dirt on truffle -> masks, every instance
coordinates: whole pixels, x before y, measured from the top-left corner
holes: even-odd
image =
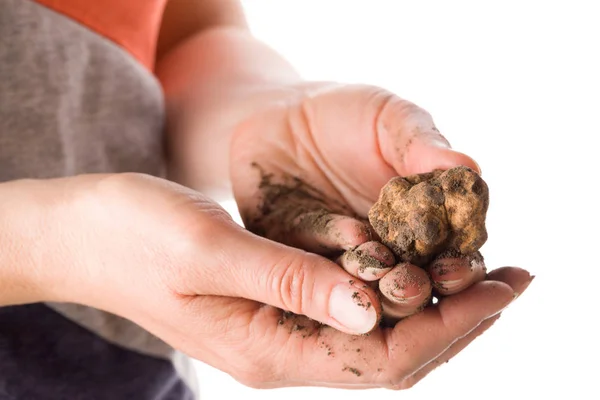
[[[409,262],[422,267],[430,262],[443,251],[455,251],[461,254],[470,254],[475,252],[487,241],[487,233],[485,225],[485,219],[489,203],[489,193],[487,185],[476,172],[467,167],[460,166],[445,171],[441,170],[405,177],[396,177],[389,181],[381,191],[378,201],[370,210],[368,216],[371,224],[383,243],[389,247],[401,261]]]

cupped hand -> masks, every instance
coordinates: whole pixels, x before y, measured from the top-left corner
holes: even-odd
[[[105,310],[130,319],[181,351],[225,372],[246,385],[264,388],[303,385],[363,388],[380,387],[409,388],[434,368],[457,353],[495,321],[500,313],[532,280],[526,271],[514,267],[491,272],[489,281],[479,282],[457,295],[443,299],[422,313],[402,320],[393,328],[374,328],[380,314],[373,289],[355,280],[339,266],[323,257],[283,245],[255,235],[236,224],[222,208],[198,193],[173,183],[144,175],[125,174],[108,176],[83,176],[44,183],[35,196],[44,199],[44,220],[36,242],[30,248],[31,259],[43,260],[40,286],[47,289],[43,300],[73,302]]]
[[[381,88],[362,85],[311,84],[297,87],[293,95],[285,92],[285,100],[271,102],[272,106],[241,123],[233,136],[230,159],[233,188],[246,227],[259,235],[333,259],[353,276],[363,281],[379,281],[385,315],[395,320],[419,311],[430,301],[432,291],[439,296],[455,294],[484,279],[487,270],[480,257],[438,259],[424,269],[408,263],[397,264],[392,253],[378,241],[366,218],[368,210],[376,202],[382,187],[394,176],[404,176],[463,165],[480,172],[477,163],[466,155],[451,149],[449,143],[439,132],[429,114],[417,106]],[[282,96],[276,91],[273,96]]]

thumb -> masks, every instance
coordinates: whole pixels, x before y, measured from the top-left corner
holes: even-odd
[[[255,235],[239,226],[232,221],[218,221],[211,229],[210,238],[203,243],[202,249],[204,256],[217,257],[214,262],[204,262],[201,283],[198,294],[215,295],[244,298],[267,304],[296,314],[300,314],[350,334],[364,334],[374,329],[379,321],[381,310],[377,296],[371,287],[351,276],[336,264],[322,257],[280,244]]]
[[[436,127],[430,114],[416,105],[396,96],[390,96],[379,114],[378,129],[378,138],[383,158],[388,164],[392,166],[399,175],[404,176],[421,173],[429,172],[435,169],[447,169],[461,165],[471,168],[481,174],[480,166],[470,157],[460,152],[453,150],[448,142]]]

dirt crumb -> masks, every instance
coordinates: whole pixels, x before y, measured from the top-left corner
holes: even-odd
[[[359,377],[363,374],[357,369],[352,367],[345,367],[341,370],[344,372],[348,371],[358,377]]]
[[[360,293],[359,292],[355,292],[352,294],[352,298],[357,305],[367,310],[373,305],[370,301],[364,301]]]
[[[281,311],[281,315],[277,322],[278,326],[282,326],[285,329],[287,329],[289,334],[295,333],[302,338],[307,338],[317,334],[318,337],[324,325],[305,316],[296,314],[286,311]]]
[[[352,262],[358,262],[360,266],[358,271],[362,273],[368,268],[374,270],[389,268],[386,264],[363,251],[358,249],[352,249],[345,252],[344,256],[346,259],[346,261]]]

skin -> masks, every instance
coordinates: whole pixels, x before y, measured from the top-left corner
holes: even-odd
[[[303,385],[360,388],[383,387],[395,389],[410,387],[428,371],[451,356],[482,332],[531,280],[529,273],[516,267],[492,271],[489,281],[479,282],[416,315],[401,321],[393,328],[377,328],[367,336],[351,335],[326,326],[320,328],[315,321],[336,325],[327,311],[333,285],[347,285],[347,273],[327,259],[256,236],[234,223],[224,210],[208,198],[188,188],[150,176],[131,174],[108,175],[90,175],[46,181],[16,181],[0,184],[0,239],[5,250],[0,255],[3,274],[1,292],[3,305],[45,301],[75,302],[117,314],[133,321],[182,351],[228,373],[240,382],[253,387],[266,388]],[[303,318],[283,321],[281,308],[313,317],[313,321]],[[358,286],[357,290],[372,296],[372,290]],[[360,376],[348,372],[347,366],[360,371]]]
[[[264,388],[307,385],[347,388],[409,388],[489,328],[503,309],[525,290],[532,278],[525,269],[503,268],[486,275],[482,266],[455,268],[452,294],[421,313],[403,319],[393,328],[376,328],[383,309],[399,318],[416,312],[439,283],[434,273],[431,285],[410,285],[418,271],[409,265],[396,265],[383,255],[386,249],[371,236],[363,221],[379,190],[391,177],[462,165],[478,170],[477,164],[467,155],[451,150],[424,110],[378,87],[304,82],[284,59],[248,34],[238,3],[231,1],[196,1],[170,0],[158,44],[157,74],[165,90],[168,124],[169,181],[137,174],[86,175],[54,180],[26,180],[0,183],[0,306],[45,301],[66,301],[87,305],[129,318],[181,351],[226,372],[248,386]],[[271,219],[262,238],[237,225],[215,201],[234,195],[244,219],[251,221],[261,200],[258,174],[251,164],[258,161],[277,181],[298,175],[325,195],[325,211],[331,213],[333,236],[310,231],[283,237],[277,234],[278,218]],[[358,247],[387,265],[370,281],[376,285],[397,279],[410,284],[381,304],[358,265],[343,254]],[[311,319],[283,319],[281,308]],[[343,253],[339,258],[317,252],[323,246]],[[308,203],[306,213],[314,212],[324,204]],[[357,346],[368,355],[368,362],[355,351],[346,351]]]

